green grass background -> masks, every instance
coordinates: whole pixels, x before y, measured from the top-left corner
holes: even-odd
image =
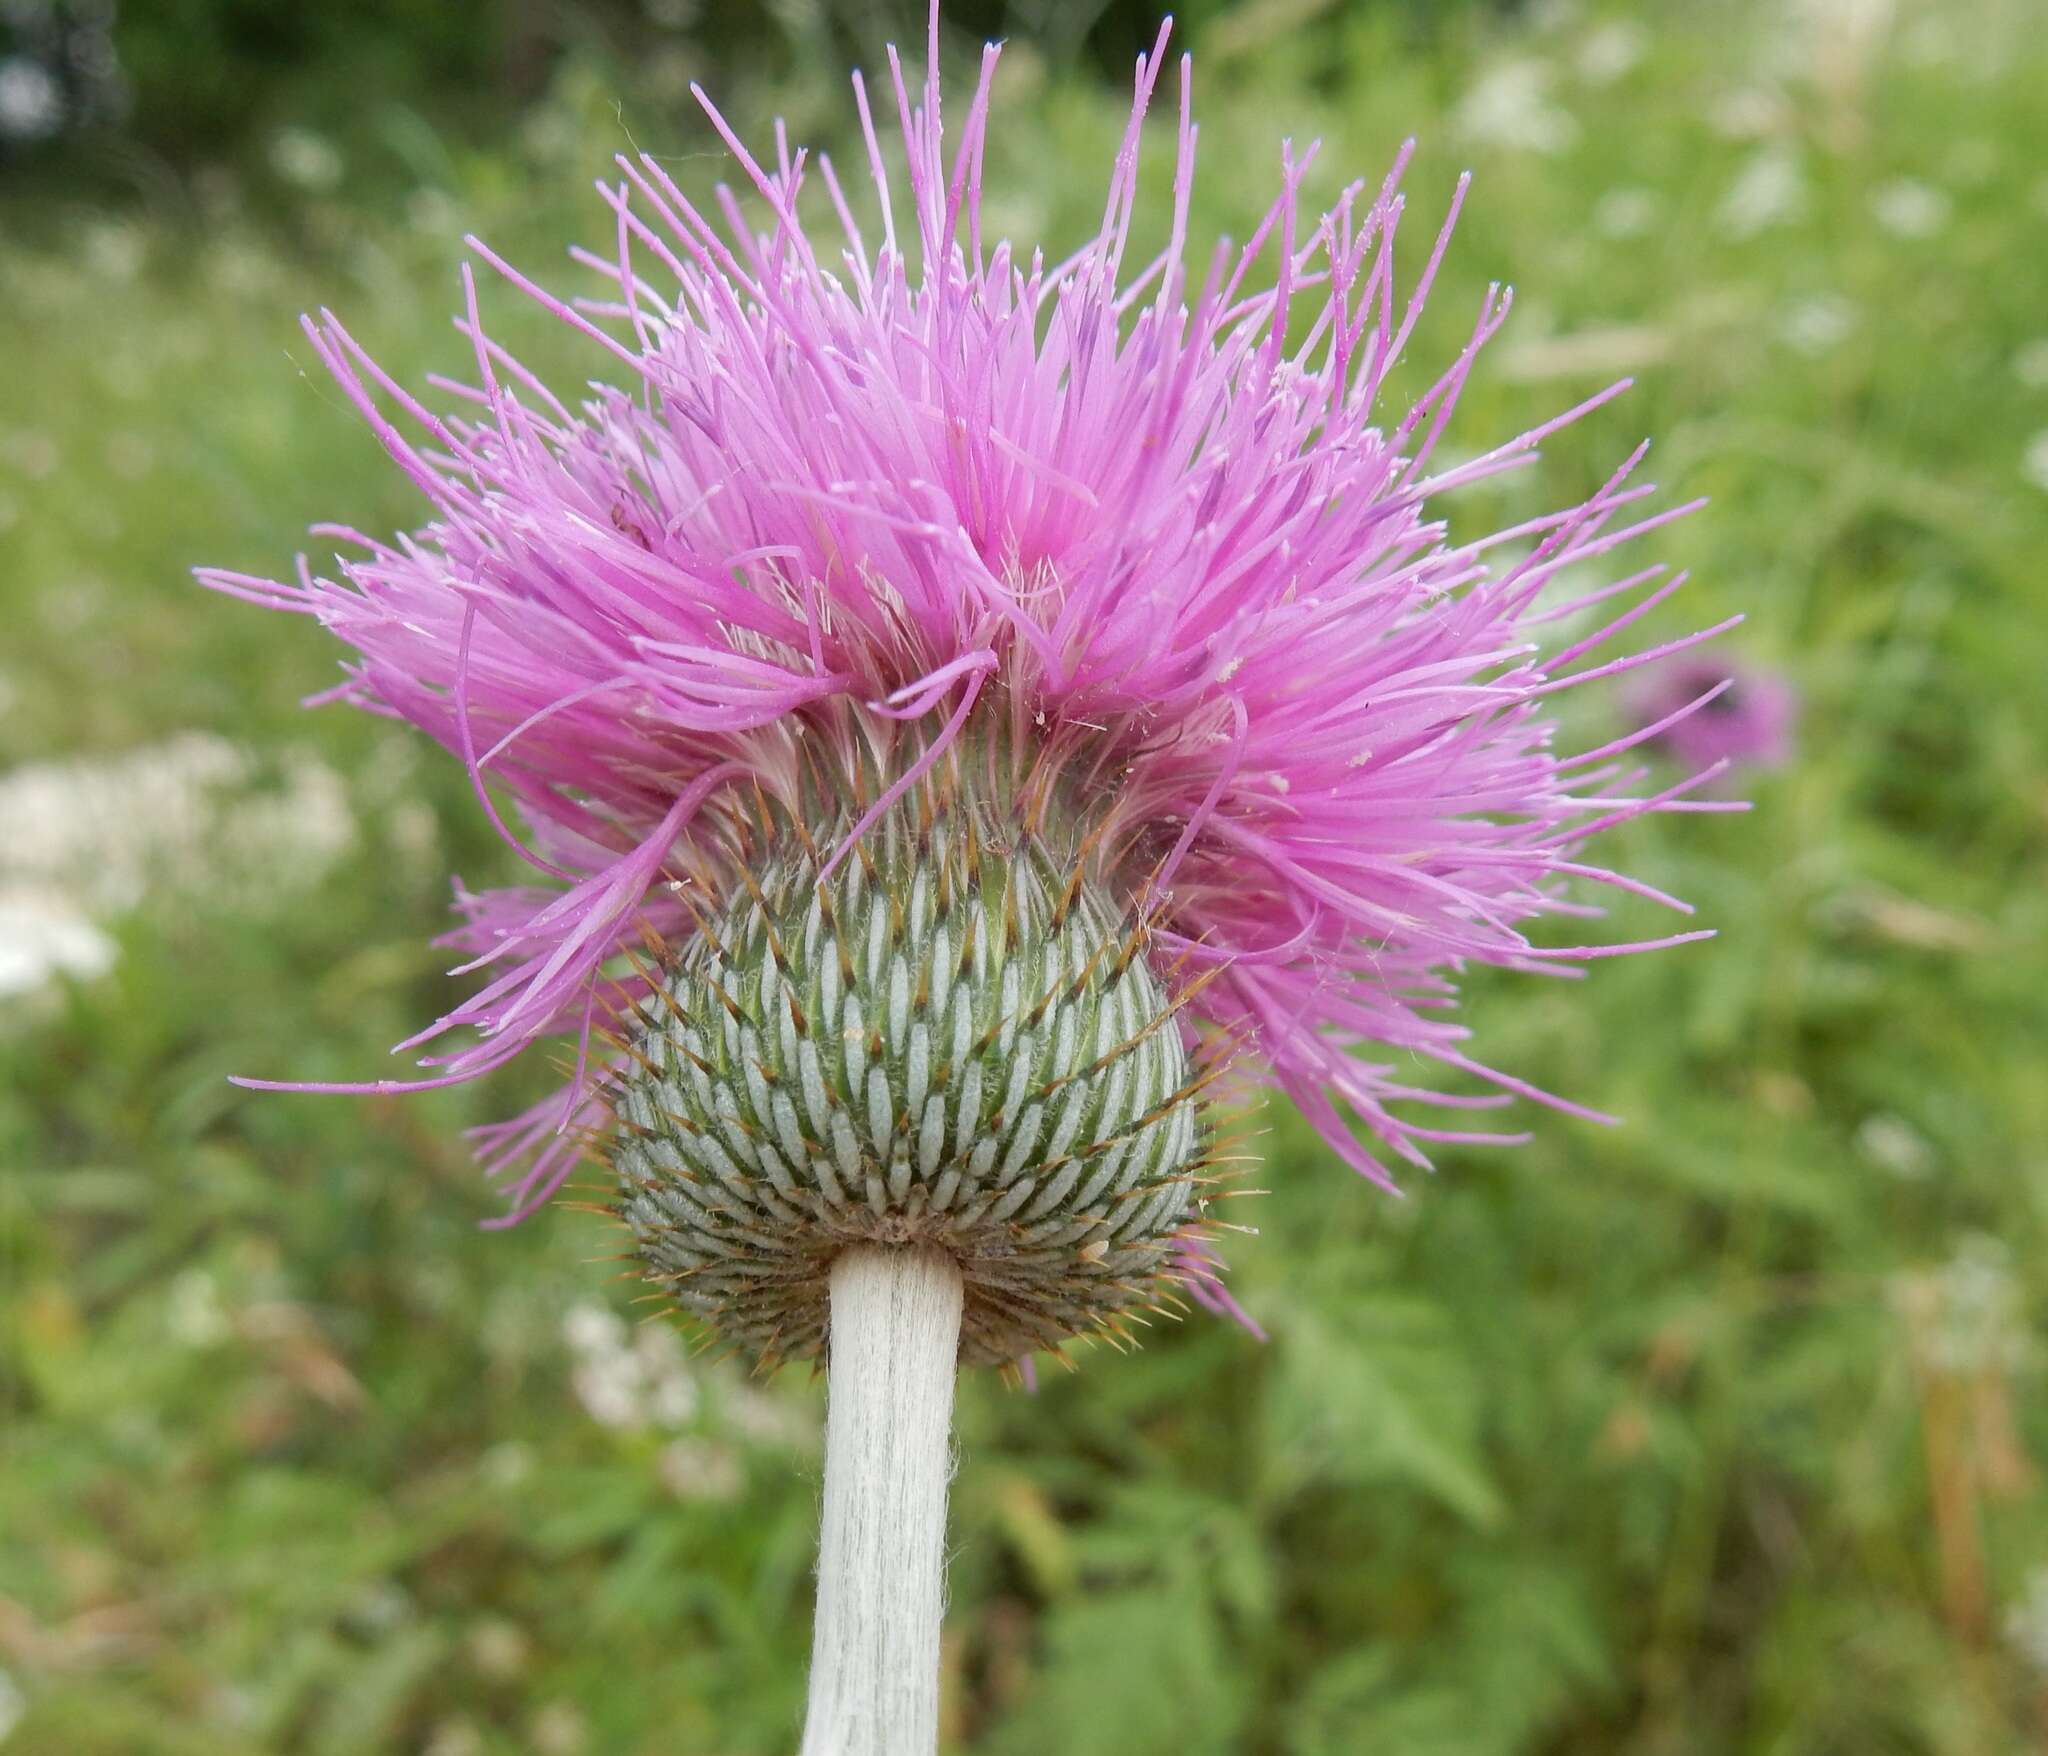
[[[1491,278],[1522,290],[1451,437],[1475,451],[1631,370],[1634,393],[1559,439],[1538,471],[1457,501],[1452,528],[1483,529],[1584,492],[1644,433],[1661,483],[1714,504],[1656,541],[1697,580],[1655,623],[1663,634],[1748,611],[1728,650],[1790,670],[1807,700],[1797,762],[1751,783],[1753,814],[1635,824],[1610,840],[1612,862],[1694,899],[1718,942],[1599,966],[1581,985],[1475,976],[1466,1011],[1490,1060],[1626,1117],[1610,1131],[1539,1113],[1526,1148],[1450,1151],[1403,1203],[1360,1185],[1286,1113],[1252,1119],[1264,1169],[1233,1279],[1271,1343],[1202,1317],[1024,1396],[983,1377],[962,1385],[945,1685],[948,1749],[1052,1756],[2009,1753],[2048,1743],[2048,1419],[2041,1374],[2048,1250],[2048,31],[2018,0],[1445,10],[1264,3],[1207,9],[1194,29],[1203,148],[1195,233],[1244,232],[1274,187],[1280,133],[1325,140],[1317,192],[1377,170],[1412,131],[1417,233],[1468,163],[1478,179],[1414,368],[1454,347]],[[563,286],[562,246],[610,239],[588,181],[627,143],[668,154],[701,187],[724,169],[680,92],[687,52],[624,62],[571,52],[502,127],[337,78],[270,103],[250,151],[184,166],[137,158],[114,191],[60,163],[0,180],[0,768],[110,758],[198,731],[249,753],[174,850],[109,819],[146,881],[102,918],[119,951],[107,974],[0,1001],[0,1740],[4,1754],[773,1753],[793,1747],[806,1651],[821,1389],[794,1373],[766,1386],[604,1335],[603,1309],[636,1323],[599,1222],[558,1210],[501,1236],[457,1132],[539,1089],[545,1069],[403,1102],[245,1095],[228,1072],[359,1078],[450,997],[436,951],[450,873],[507,875],[456,765],[385,724],[295,704],[337,674],[317,630],[201,593],[192,563],[282,571],[314,519],[401,529],[420,509],[309,359],[295,313],[330,302],[401,377],[465,364],[448,323],[463,228]],[[1123,100],[1019,33],[999,85],[991,225],[1069,245],[1092,226]],[[806,138],[847,138],[838,68],[739,80],[750,135],[783,107]],[[341,797],[340,850],[295,861],[247,825],[268,802],[286,823],[309,773]],[[493,328],[570,387],[606,364],[492,288]],[[592,1417],[592,1374],[624,1345],[646,1380],[621,1425]],[[44,835],[0,821],[0,870]],[[1615,935],[1662,930],[1647,906],[1622,906]]]

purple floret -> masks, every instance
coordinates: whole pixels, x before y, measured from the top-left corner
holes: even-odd
[[[1664,750],[1679,765],[1693,769],[1709,766],[1771,768],[1791,759],[1799,709],[1798,695],[1789,678],[1771,670],[1718,655],[1686,653],[1642,671],[1632,680],[1624,706],[1639,726],[1656,728],[1649,742]]]

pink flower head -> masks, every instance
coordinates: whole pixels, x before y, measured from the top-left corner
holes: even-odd
[[[694,925],[663,877],[761,790],[786,791],[796,739],[852,737],[887,720],[926,727],[924,767],[979,712],[1120,778],[1095,794],[1096,829],[1159,898],[1149,953],[1209,1043],[1224,1043],[1294,1099],[1343,1159],[1386,1188],[1434,1142],[1487,1138],[1416,1114],[1489,1109],[1521,1096],[1594,1117],[1470,1055],[1451,977],[1472,961],[1559,975],[1593,958],[1681,942],[1538,944],[1525,931],[1539,915],[1598,913],[1562,893],[1568,880],[1686,906],[1577,856],[1594,832],[1648,812],[1734,808],[1688,798],[1703,777],[1648,791],[1624,756],[1643,733],[1571,756],[1556,749],[1551,699],[1716,634],[1715,628],[1632,658],[1597,651],[1683,583],[1654,565],[1561,595],[1622,544],[1688,510],[1645,511],[1636,450],[1589,500],[1497,531],[1464,529],[1450,510],[1459,487],[1532,463],[1539,441],[1617,395],[1622,384],[1461,463],[1433,462],[1477,354],[1508,317],[1509,293],[1489,289],[1463,348],[1406,411],[1379,408],[1449,242],[1464,183],[1409,281],[1396,275],[1406,149],[1382,183],[1352,183],[1319,218],[1299,198],[1316,150],[1281,146],[1279,193],[1245,241],[1191,260],[1187,232],[1197,141],[1182,58],[1169,241],[1149,262],[1127,262],[1146,117],[1166,58],[1166,32],[1136,67],[1135,98],[1094,237],[1058,262],[984,230],[982,172],[995,46],[954,137],[942,124],[935,14],[928,71],[914,86],[891,51],[889,99],[908,157],[908,191],[888,175],[866,86],[853,81],[880,226],[863,228],[831,162],[777,141],[765,163],[699,98],[742,176],[700,208],[651,156],[619,159],[612,255],[576,254],[608,283],[600,300],[565,304],[471,239],[477,256],[601,350],[619,382],[570,407],[487,337],[471,272],[462,274],[476,382],[442,385],[458,412],[435,412],[385,375],[331,313],[306,323],[313,347],[431,509],[422,528],[389,541],[319,526],[354,549],[333,578],[201,574],[216,589],[319,619],[355,656],[329,697],[417,724],[467,765],[478,800],[537,881],[456,898],[476,992],[400,1048],[433,1045],[417,1088],[477,1078],[546,1036],[573,1042],[578,1077],[554,1100],[480,1133],[485,1165],[512,1178],[508,1223],[546,1200],[572,1166],[578,1126],[599,1117],[592,1013],[643,925],[680,940]],[[1558,651],[1543,650],[1544,628],[1590,605],[1630,606]]]
[[[1790,760],[1799,708],[1799,695],[1788,677],[1763,667],[1689,651],[1639,672],[1626,691],[1626,710],[1639,726],[1652,729],[1649,742],[1686,767],[1703,768],[1712,765],[1774,768]]]

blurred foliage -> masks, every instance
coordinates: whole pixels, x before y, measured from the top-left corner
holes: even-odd
[[[877,45],[892,40],[923,44],[927,9],[916,0],[494,0],[454,6],[423,0],[357,0],[345,7],[279,5],[266,0],[5,0],[0,5],[0,62],[12,55],[49,71],[66,94],[61,126],[11,138],[0,102],[0,157],[40,145],[92,188],[150,183],[168,169],[248,162],[275,128],[311,127],[351,148],[379,136],[378,112],[404,105],[439,130],[469,140],[489,141],[569,67],[586,66],[612,90],[630,89],[648,64],[663,65],[674,96],[694,77],[739,103],[828,69],[879,64]],[[1251,8],[1232,0],[1192,0],[1175,10],[1138,0],[963,0],[946,11],[955,39],[1015,38],[1057,73],[1123,82],[1171,9],[1183,35],[1290,33],[1303,42],[1335,47],[1348,17],[1370,12],[1418,43],[1474,8],[1511,9],[1519,0],[1276,0]]]
[[[514,74],[514,24],[521,9],[505,0],[479,6],[435,4],[433,0],[352,0],[348,6],[279,6],[264,0],[148,0],[119,8],[115,47],[137,93],[132,128],[149,146],[183,155],[228,143],[253,123],[276,119],[309,102],[331,110],[359,105],[365,93],[414,101],[430,94],[490,93]]]
[[[1718,943],[1598,966],[1584,984],[1477,976],[1466,1005],[1489,1059],[1629,1118],[1610,1131],[1539,1113],[1521,1150],[1456,1149],[1400,1203],[1353,1183],[1292,1117],[1245,1119],[1264,1168],[1232,1277],[1270,1345],[1204,1317],[1026,1395],[964,1384],[945,1689],[950,1748],[995,1752],[1461,1756],[2005,1756],[2048,1740],[2048,1426],[2039,1341],[2048,1306],[2048,583],[2048,43],[2016,1],[1448,13],[1420,36],[1400,12],[1263,3],[1198,22],[1198,233],[1245,230],[1272,192],[1279,133],[1325,138],[1320,193],[1423,134],[1411,195],[1420,235],[1469,161],[1476,187],[1403,389],[1459,344],[1485,283],[1512,275],[1525,295],[1462,406],[1451,442],[1473,452],[1632,371],[1637,390],[1548,446],[1543,463],[1447,507],[1459,529],[1507,524],[1588,489],[1646,431],[1673,492],[1714,501],[1656,541],[1696,582],[1642,630],[1650,638],[1748,610],[1732,646],[1791,670],[1808,699],[1800,761],[1754,784],[1754,814],[1633,824],[1611,861],[1697,902]],[[779,1752],[793,1745],[806,1646],[819,1390],[795,1374],[761,1387],[607,1320],[609,1234],[567,1208],[497,1235],[458,1132],[541,1088],[546,1071],[404,1102],[250,1096],[228,1071],[357,1078],[445,1001],[446,875],[506,872],[457,767],[364,716],[299,711],[337,655],[307,626],[199,595],[188,563],[280,569],[315,519],[403,528],[420,510],[309,360],[292,313],[331,301],[404,380],[467,363],[445,319],[464,227],[546,275],[565,242],[609,243],[587,179],[631,141],[708,185],[720,159],[684,101],[694,59],[564,53],[504,128],[448,124],[306,18],[308,108],[250,89],[251,153],[161,173],[113,206],[22,178],[0,189],[0,783],[59,753],[102,759],[202,730],[257,754],[234,794],[161,844],[114,820],[97,831],[152,879],[107,917],[112,968],[0,1002],[0,1743],[7,1756]],[[990,225],[1061,246],[1092,228],[1123,107],[1020,31],[999,86]],[[750,80],[732,107],[757,135],[775,98],[804,137],[845,144],[840,70],[793,62],[785,90]],[[500,287],[487,316],[506,343],[566,385],[604,364]],[[340,790],[326,854],[288,862],[248,822],[298,824],[310,774]],[[27,821],[0,824],[0,875],[48,838]],[[1648,906],[1625,900],[1606,931],[1649,931]]]

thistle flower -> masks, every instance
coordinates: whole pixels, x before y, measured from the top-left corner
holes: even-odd
[[[1280,191],[1243,246],[1188,255],[1196,137],[1184,58],[1167,244],[1133,268],[1139,149],[1167,38],[1144,57],[1097,234],[1058,263],[985,233],[981,176],[996,48],[988,48],[956,143],[942,127],[935,22],[922,90],[888,57],[909,189],[890,178],[865,85],[853,82],[880,228],[863,226],[833,164],[777,141],[762,163],[698,94],[745,181],[701,209],[651,156],[618,159],[612,254],[574,253],[608,285],[596,302],[565,303],[472,239],[477,257],[608,355],[617,380],[571,408],[488,337],[470,270],[462,274],[475,383],[440,385],[462,412],[436,412],[391,380],[331,312],[306,321],[312,347],[432,509],[420,530],[389,540],[319,526],[351,549],[335,577],[201,574],[222,591],[314,617],[355,654],[331,699],[415,723],[464,761],[480,807],[540,881],[455,897],[477,991],[400,1048],[425,1048],[423,1088],[478,1078],[547,1037],[575,1045],[568,1089],[478,1135],[517,1220],[552,1195],[592,1136],[605,1133],[650,1276],[754,1353],[814,1352],[832,1256],[856,1241],[929,1244],[968,1265],[967,1358],[1005,1359],[1111,1317],[1181,1258],[1212,1300],[1197,1093],[1233,1057],[1288,1094],[1345,1162],[1387,1189],[1435,1143],[1497,1137],[1425,1119],[1529,1100],[1596,1117],[1468,1053],[1451,976],[1475,961],[1543,972],[1703,936],[1557,946],[1528,936],[1573,880],[1685,905],[1577,856],[1588,836],[1646,812],[1690,809],[1701,777],[1647,793],[1622,758],[1642,733],[1572,756],[1556,750],[1551,700],[1719,631],[1620,658],[1595,652],[1683,582],[1652,565],[1561,600],[1549,588],[1688,509],[1644,511],[1639,449],[1585,502],[1500,530],[1463,530],[1448,507],[1459,487],[1530,463],[1540,440],[1605,403],[1621,384],[1467,461],[1436,467],[1437,444],[1511,294],[1489,289],[1464,347],[1405,413],[1379,407],[1447,248],[1465,183],[1405,291],[1394,266],[1407,148],[1381,184],[1352,183],[1318,219],[1300,197],[1316,151],[1282,146]],[[1632,606],[1547,655],[1543,627],[1587,605]]]
[[[1625,708],[1638,727],[1646,729],[1646,741],[1688,768],[1778,767],[1790,759],[1800,702],[1790,678],[1765,668],[1720,656],[1686,653],[1640,672],[1625,692]]]
[[[1541,915],[1592,915],[1569,881],[1685,905],[1579,857],[1588,837],[1645,812],[1737,808],[1690,797],[1717,769],[1650,791],[1626,754],[1670,720],[1573,756],[1558,751],[1552,698],[1696,644],[1718,628],[1630,657],[1599,650],[1683,583],[1654,565],[1587,585],[1611,551],[1687,510],[1645,511],[1639,449],[1585,502],[1496,531],[1456,525],[1455,490],[1531,462],[1539,442],[1623,386],[1461,463],[1434,462],[1469,372],[1511,304],[1490,288],[1464,346],[1405,412],[1380,409],[1449,243],[1465,184],[1405,287],[1394,264],[1407,156],[1315,218],[1300,198],[1316,152],[1282,146],[1279,193],[1244,245],[1188,256],[1196,136],[1183,58],[1172,204],[1160,253],[1132,264],[1140,143],[1167,42],[1144,55],[1096,235],[1057,263],[986,234],[980,196],[995,47],[953,142],[942,128],[935,11],[921,90],[888,58],[908,190],[889,176],[865,85],[853,85],[879,222],[865,227],[832,164],[777,140],[763,163],[698,94],[744,180],[700,209],[652,157],[620,158],[610,254],[576,253],[609,284],[594,302],[566,304],[472,239],[478,257],[609,356],[617,383],[569,407],[487,335],[463,272],[475,383],[440,385],[462,412],[435,412],[393,381],[329,312],[306,324],[312,346],[432,509],[421,529],[390,541],[321,526],[352,549],[335,578],[202,574],[222,591],[315,617],[355,654],[330,698],[413,722],[462,759],[481,808],[539,881],[456,897],[476,992],[418,1035],[429,1087],[478,1078],[548,1037],[574,1044],[574,1077],[547,1103],[479,1132],[484,1164],[509,1182],[508,1224],[545,1203],[586,1148],[608,1161],[647,1281],[761,1361],[830,1352],[830,1401],[808,1756],[934,1747],[947,1425],[956,1362],[1005,1362],[1123,1322],[1173,1282],[1220,1310],[1203,1089],[1233,1066],[1280,1087],[1348,1164],[1386,1189],[1436,1143],[1484,1138],[1458,1119],[1524,1098],[1595,1117],[1468,1053],[1451,978],[1475,961],[1540,972],[1704,936],[1557,946],[1529,936]],[[1546,653],[1548,624],[1625,601],[1594,630]]]

